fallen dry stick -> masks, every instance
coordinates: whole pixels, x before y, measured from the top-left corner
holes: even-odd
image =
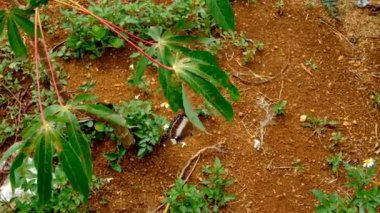
[[[302,63],[300,64],[303,69],[312,77],[313,77],[313,75],[309,69]]]

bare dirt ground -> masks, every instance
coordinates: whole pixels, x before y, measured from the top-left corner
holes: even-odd
[[[236,14],[238,30],[246,33],[248,37],[265,43],[265,50],[257,54],[254,61],[241,67],[242,53],[237,48],[229,47],[223,50],[218,56],[223,67],[231,73],[231,77],[241,91],[242,100],[234,105],[236,116],[233,122],[229,123],[217,115],[204,121],[209,134],[204,134],[193,128],[190,136],[185,138],[186,146],[173,145],[167,140],[150,155],[143,159],[136,158],[133,150],[121,162],[123,171],[118,173],[109,168],[106,160],[102,155],[115,149],[114,142],[95,143],[92,145],[95,173],[99,178],[113,178],[110,182],[91,196],[90,209],[95,212],[150,212],[158,206],[164,197],[164,192],[174,183],[178,173],[192,155],[204,147],[223,142],[223,149],[228,150],[226,154],[210,151],[203,154],[189,182],[197,183],[201,177],[201,165],[211,164],[216,156],[220,157],[230,177],[237,181],[229,190],[239,198],[221,211],[226,212],[313,212],[316,201],[310,191],[316,187],[328,192],[336,191],[342,194],[347,192],[344,175],[335,176],[326,162],[327,157],[342,151],[345,160],[349,160],[351,164],[361,165],[364,159],[371,157],[380,159],[375,153],[380,142],[375,130],[380,122],[379,115],[380,111],[374,107],[370,97],[373,91],[380,90],[380,15],[369,15],[367,10],[358,9],[348,4],[343,7],[342,21],[338,22],[328,17],[326,12],[319,4],[308,10],[304,1],[285,1],[285,10],[282,16],[278,15],[273,1],[263,0],[257,4],[248,6],[247,1],[234,1],[233,5]],[[65,68],[69,76],[68,92],[73,91],[85,81],[96,80],[95,93],[102,102],[116,103],[133,98],[142,92],[125,84],[131,72],[129,56],[131,51],[127,50],[113,51],[96,61],[83,60],[65,62]],[[326,116],[339,122],[337,129],[344,134],[344,141],[333,150],[328,149],[332,130],[328,130],[320,136],[312,135],[312,130],[303,128],[299,120],[302,114],[310,114],[320,117]],[[268,116],[262,100],[268,103],[284,100],[288,102],[285,116],[281,118]],[[153,99],[157,113],[175,117],[170,110],[159,107],[164,100],[161,93],[153,90],[140,96],[140,99]],[[300,65],[307,60],[312,60],[319,66],[309,74]],[[277,76],[268,82],[258,84],[253,73],[264,76]],[[151,89],[159,87],[153,71],[149,71],[147,79],[152,80]],[[256,138],[263,141],[263,149],[259,151],[255,150],[252,141]],[[263,128],[263,121],[269,121]]]

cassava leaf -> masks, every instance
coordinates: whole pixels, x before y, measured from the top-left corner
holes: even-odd
[[[200,63],[216,66],[218,66],[218,63],[216,58],[214,55],[207,51],[197,50],[193,51],[192,51],[186,54],[185,55],[199,62]]]
[[[134,73],[132,78],[131,81],[133,85],[137,85],[141,83],[142,81],[142,79],[149,64],[149,59],[142,55],[137,63],[136,68],[136,72]],[[148,48],[147,53],[150,55],[152,55],[154,51],[154,49],[155,48],[152,47]]]
[[[188,98],[184,89],[183,84],[182,87],[182,95],[184,110],[187,116],[191,123],[192,123],[199,129],[203,131],[206,131],[205,127],[203,125],[198,116],[198,114],[193,108]]]
[[[10,10],[12,14],[16,14],[22,16],[27,17],[33,14],[34,14],[34,10],[28,9],[24,9],[13,7],[14,8],[10,8],[12,9]]]
[[[21,37],[18,29],[14,20],[10,18],[7,19],[8,37],[9,43],[11,48],[14,52],[16,56],[25,56],[27,53],[27,49]]]
[[[43,4],[47,4],[48,0],[29,0],[29,4],[33,7],[37,7]]]
[[[182,92],[181,84],[173,79],[173,75],[170,71],[159,68],[159,77],[160,85],[163,90],[164,96],[165,96],[174,112],[176,112],[180,109],[183,109]]]
[[[16,171],[23,163],[26,157],[27,157],[25,153],[21,152],[20,152],[15,159],[12,164],[10,168],[9,174],[12,190],[13,191],[14,191],[17,185]]]
[[[229,121],[233,120],[234,114],[233,109],[231,104],[223,97],[215,86],[206,80],[196,75],[191,72],[184,70],[180,71],[178,74],[182,80],[183,80],[196,92],[204,97],[217,111]]]
[[[8,158],[19,150],[24,144],[20,142],[16,142],[3,153],[1,158],[0,161],[0,165],[4,165],[3,164]]]
[[[17,14],[14,14],[10,17],[16,22],[18,26],[22,28],[28,35],[33,37],[34,35],[34,23],[32,23],[29,19],[24,17]]]
[[[77,119],[73,113],[72,115],[72,113],[68,111],[64,113],[64,116],[69,118],[69,122],[67,125],[67,129],[68,141],[72,146],[76,152],[80,160],[80,164],[85,168],[86,174],[89,180],[91,180],[92,174],[92,160],[91,156],[89,143],[87,139],[84,135],[80,128],[80,126]]]
[[[80,94],[76,96],[73,100],[69,102],[69,106],[70,105],[74,106],[80,104],[82,102],[90,102],[95,100],[98,98],[94,95],[90,94]]]
[[[57,149],[58,157],[62,166],[62,168],[70,182],[73,188],[79,192],[84,196],[84,201],[87,203],[90,189],[89,185],[90,183],[86,169],[80,162],[80,158],[77,154],[74,148],[70,142],[65,140],[64,138],[60,136],[58,132],[55,132],[53,135],[56,143],[56,147],[60,147]]]
[[[222,29],[227,30],[234,30],[235,28],[235,20],[233,11],[229,0],[207,0],[208,6],[208,12],[215,20],[215,21]]]
[[[84,111],[93,115],[97,117],[113,124],[125,127],[126,125],[126,120],[122,117],[119,115],[115,113],[110,109],[103,105],[97,104],[85,104],[77,106],[76,105],[75,109]]]
[[[37,141],[36,148],[34,156],[34,161],[37,171],[37,188],[38,202],[41,204],[45,204],[50,200],[52,193],[52,187],[53,161],[52,163],[53,157],[53,145],[54,139],[51,134],[50,130],[42,132],[42,137]]]

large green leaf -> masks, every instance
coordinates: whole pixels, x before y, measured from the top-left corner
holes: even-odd
[[[229,0],[207,0],[208,6],[208,12],[215,20],[215,21],[222,29],[227,30],[234,30],[235,28],[235,20],[233,11]]]
[[[90,189],[90,181],[88,177],[88,173],[85,167],[81,164],[81,160],[77,153],[76,154],[75,148],[71,142],[67,141],[56,132],[53,135],[57,144],[58,149],[57,149],[59,161],[60,160],[62,168],[70,182],[73,188],[81,193],[84,197],[85,202],[87,203]]]
[[[233,109],[231,104],[223,97],[215,86],[206,80],[196,75],[191,72],[185,70],[181,70],[178,74],[180,78],[186,82],[193,90],[203,96],[213,107],[217,109],[219,113],[224,116],[227,120],[231,121],[233,119],[234,115]]]
[[[124,118],[119,115],[115,113],[110,109],[103,105],[97,104],[82,104],[84,105],[75,106],[74,108],[78,110],[82,110],[93,115],[97,117],[113,124],[125,127],[126,126],[126,122]]]
[[[16,56],[25,56],[27,53],[27,49],[21,37],[18,29],[14,20],[10,18],[8,18],[7,21],[8,34],[8,38],[10,45],[11,48],[14,52]]]
[[[45,204],[50,200],[52,193],[52,184],[53,164],[52,159],[53,161],[53,142],[54,138],[53,138],[50,130],[47,130],[42,133],[43,135],[37,143],[35,152],[34,157],[34,162],[37,169],[37,190],[38,200],[40,204]]]
[[[22,152],[20,152],[15,159],[12,164],[10,168],[9,174],[12,190],[13,191],[14,191],[17,185],[16,170],[22,165],[24,161],[27,156]]]
[[[74,106],[75,106],[81,103],[82,102],[90,102],[95,100],[98,98],[94,95],[90,94],[80,94],[76,96],[73,100],[68,102],[69,105]]]
[[[182,95],[184,110],[187,116],[190,121],[191,122],[199,129],[203,131],[206,131],[205,127],[203,125],[198,116],[198,114],[193,108],[186,94],[184,87],[182,85]]]
[[[142,55],[137,63],[136,67],[136,71],[133,76],[131,80],[131,83],[135,85],[139,85],[142,81],[142,79],[149,64],[149,59]],[[154,49],[153,47],[149,47],[147,51],[148,54],[151,55],[154,53]]]
[[[216,58],[214,55],[207,51],[197,50],[193,51],[192,51],[186,54],[185,55],[195,60],[200,63],[216,66],[219,66]]]
[[[45,4],[49,1],[47,0],[29,0],[29,4],[33,7],[37,7],[43,4]]]
[[[69,122],[67,126],[68,141],[72,146],[76,152],[78,156],[83,167],[85,167],[86,173],[89,180],[91,180],[92,174],[92,163],[89,143],[80,128],[80,126],[75,115],[70,112],[68,112],[64,113],[64,115],[69,118]]]
[[[17,14],[14,14],[11,16],[13,20],[17,23],[17,25],[21,27],[28,35],[33,37],[34,35],[34,23],[32,23],[29,19],[24,17]]]
[[[3,33],[6,21],[6,15],[5,17],[6,12],[4,10],[0,10],[0,39]]]
[[[180,83],[174,80],[173,75],[171,71],[165,70],[160,68],[159,71],[159,77],[160,85],[163,90],[164,96],[165,96],[174,112],[176,112],[180,109],[183,109],[182,92],[182,87]]]
[[[24,144],[20,142],[16,142],[3,153],[1,158],[0,161],[0,165],[4,165],[3,164],[7,159],[21,148]]]

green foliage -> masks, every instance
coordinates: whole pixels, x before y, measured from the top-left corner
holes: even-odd
[[[376,168],[373,166],[369,168],[361,168],[352,166],[347,163],[346,162],[345,167],[347,173],[347,177],[349,181],[346,185],[355,191],[350,195],[340,196],[336,193],[326,194],[318,189],[311,190],[314,195],[320,202],[316,208],[316,212],[320,213],[329,212],[335,212],[339,213],[348,212],[371,212],[375,213],[380,205],[380,188],[373,184],[371,184],[373,180],[376,175]]]
[[[305,66],[309,67],[314,70],[318,69],[318,67],[316,63],[311,60],[306,60],[304,63]]]
[[[20,28],[27,34],[30,36],[34,36],[34,24],[27,18],[35,12],[32,10],[25,10],[17,8],[12,8],[8,11],[0,10],[0,37],[6,27],[7,29],[7,35],[10,46],[14,52],[16,56],[27,56],[27,49],[21,36],[19,29]]]
[[[275,103],[272,108],[272,109],[276,116],[281,116],[285,115],[285,107],[287,104],[287,102],[285,101],[280,101],[276,103]]]
[[[5,119],[1,121],[0,126],[0,145],[4,143],[7,139],[15,135],[16,127],[16,126],[11,124],[6,120]]]
[[[275,6],[277,10],[277,12],[279,15],[283,15],[285,7],[285,5],[284,0],[276,0],[275,2]]]
[[[336,131],[332,133],[331,136],[330,140],[333,142],[329,145],[329,149],[334,149],[337,144],[341,142],[342,140],[343,142],[344,137],[342,133],[340,131]]]
[[[153,112],[152,107],[150,102],[137,100],[133,100],[131,101],[122,103],[121,106],[115,106],[116,111],[125,118],[126,124],[130,129],[135,137],[137,142],[138,152],[137,157],[143,157],[152,152],[154,147],[160,143],[162,135],[165,133],[164,125],[165,126],[169,124],[167,120],[164,117],[158,116]]]
[[[339,153],[335,156],[330,156],[327,160],[328,164],[331,165],[333,173],[337,173],[340,165],[342,163],[343,159],[342,152]]]
[[[339,19],[339,12],[338,8],[339,0],[321,0],[322,3],[325,7],[330,16],[334,18]]]
[[[213,212],[217,212],[230,201],[236,199],[236,195],[225,193],[225,188],[233,184],[233,180],[225,179],[225,171],[219,159],[216,157],[213,168],[208,166],[203,168],[203,173],[207,175],[208,179],[202,181],[203,188],[201,190],[197,189],[196,185],[189,184],[185,183],[182,179],[177,179],[175,186],[165,193],[169,196],[163,201],[170,204],[170,212],[210,212],[210,210]]]
[[[319,118],[312,115],[307,115],[306,121],[303,123],[302,124],[303,127],[309,128],[319,135],[320,135],[329,128],[334,128],[336,127],[338,123],[337,122],[333,120],[329,120],[327,117]]]
[[[92,91],[95,89],[93,88],[96,83],[96,80],[92,80],[88,82],[85,82],[77,89],[82,91],[84,92],[87,92]]]
[[[119,163],[122,158],[123,158],[126,153],[126,151],[123,147],[119,146],[117,148],[117,152],[115,153],[108,153],[104,154],[104,157],[110,161],[110,165],[112,169],[120,173],[122,170],[122,169]]]
[[[374,92],[372,97],[373,103],[376,108],[380,108],[380,92]]]

